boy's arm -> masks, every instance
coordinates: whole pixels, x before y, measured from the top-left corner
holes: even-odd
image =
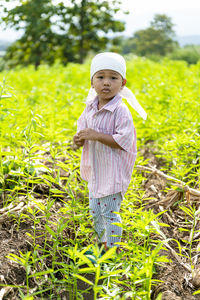
[[[112,136],[113,135],[110,135],[98,132],[98,137],[97,141],[98,141],[104,144],[113,148],[119,149],[123,150],[123,148],[117,143],[116,142]]]
[[[88,128],[81,130],[78,134],[80,139],[91,140],[100,142],[113,148],[120,149],[125,151],[129,151],[133,145],[133,141],[136,140],[135,128],[134,127],[132,118],[131,114],[126,106],[123,106],[117,111],[115,123],[115,133],[111,135],[105,134],[101,132],[98,132],[92,129]]]
[[[81,130],[78,134],[78,138],[79,136],[80,141],[89,140],[97,141],[102,143],[113,148],[120,149],[124,149],[118,144],[117,144],[112,136],[113,135],[110,135],[95,131],[95,130],[88,128],[83,130]]]

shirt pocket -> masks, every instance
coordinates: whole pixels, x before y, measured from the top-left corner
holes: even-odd
[[[106,127],[98,127],[95,129],[99,132],[106,134],[113,135],[114,134],[114,130],[112,129],[110,129]]]

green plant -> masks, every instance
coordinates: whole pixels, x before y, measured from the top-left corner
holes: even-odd
[[[23,200],[24,208],[19,214],[10,213],[17,232],[27,227],[24,242],[27,248],[7,255],[10,259],[24,268],[26,284],[21,283],[13,287],[19,289],[18,297],[36,297],[52,299],[59,299],[64,290],[71,299],[81,299],[85,293],[93,291],[97,299],[135,299],[150,300],[152,287],[158,283],[153,277],[157,266],[167,262],[166,258],[160,255],[164,241],[157,228],[165,225],[160,223],[160,214],[155,215],[153,210],[145,210],[145,204],[151,199],[145,196],[144,185],[146,179],[142,173],[134,169],[130,185],[122,204],[121,215],[123,219],[123,235],[121,244],[122,252],[116,256],[113,249],[107,254],[116,260],[108,262],[108,256],[97,259],[97,264],[93,265],[84,254],[90,247],[97,258],[100,254],[96,242],[96,237],[89,214],[87,185],[80,177],[79,173],[81,150],[72,150],[72,137],[76,130],[76,122],[85,105],[84,101],[89,88],[89,65],[80,65],[70,64],[65,68],[58,63],[51,67],[40,66],[37,72],[31,67],[0,73],[0,81],[6,76],[6,82],[2,83],[3,89],[2,95],[12,92],[12,98],[1,98],[0,103],[1,116],[0,121],[0,188],[2,210]],[[157,63],[144,58],[137,58],[130,55],[127,59],[128,86],[134,91],[139,101],[148,113],[148,120],[144,123],[131,108],[138,139],[138,155],[136,163],[140,165],[154,164],[150,155],[156,156],[156,164],[162,160],[161,169],[198,190],[200,181],[199,155],[200,143],[200,128],[198,120],[200,112],[199,97],[199,85],[200,63],[189,66],[184,62],[165,59]],[[193,267],[193,246],[196,242],[195,237],[198,230],[196,225],[199,218],[199,211],[194,207],[185,207],[180,199],[179,204],[185,214],[185,222],[192,227],[189,241],[176,241],[179,256],[185,249]],[[80,280],[88,286],[83,290],[79,289]],[[34,282],[34,289],[29,287]],[[88,274],[93,277],[88,279]]]

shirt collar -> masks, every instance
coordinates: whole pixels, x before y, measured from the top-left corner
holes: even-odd
[[[118,94],[104,106],[100,109],[103,110],[107,110],[111,112],[113,112],[118,106],[122,101],[122,97]],[[98,96],[96,96],[93,101],[90,102],[89,105],[96,110],[97,110],[98,100]]]

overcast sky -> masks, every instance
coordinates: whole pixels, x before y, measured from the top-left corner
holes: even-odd
[[[136,30],[147,28],[150,24],[150,22],[153,18],[155,14],[165,14],[171,17],[173,23],[175,24],[174,29],[177,36],[192,35],[200,35],[200,0],[136,0],[122,0],[122,9],[129,11],[129,15],[123,15],[121,12],[117,14],[117,17],[126,22],[126,29],[125,34],[130,37]],[[0,40],[4,39],[7,40],[13,40],[19,38],[19,33],[11,30],[4,31],[0,28]]]
[[[125,16],[126,24],[126,34],[130,35],[137,30],[147,28],[156,13],[165,14],[172,18],[172,22],[175,24],[174,29],[178,36],[189,35],[200,35],[200,0],[136,0],[123,0],[123,6],[130,12],[128,16]]]

